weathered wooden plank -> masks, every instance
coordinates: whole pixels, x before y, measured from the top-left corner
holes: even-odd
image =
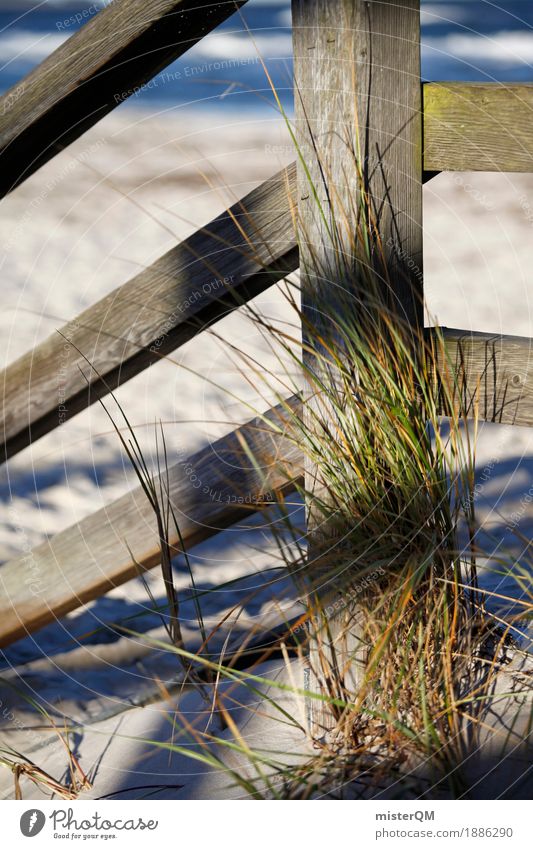
[[[455,386],[457,399],[470,417],[479,416],[480,420],[520,426],[533,426],[533,338],[499,335],[443,328],[444,350],[440,345],[436,346],[441,381],[447,381],[449,386]]]
[[[335,370],[316,360],[316,338],[325,338],[333,345],[335,316],[353,308],[374,279],[374,292],[405,321],[422,323],[422,134],[419,31],[420,13],[418,0],[367,2],[363,0],[292,0],[296,130],[301,159],[298,163],[298,229],[300,252],[305,374],[324,369],[323,385],[331,385]],[[351,679],[356,690],[365,653],[354,627],[355,612],[350,605],[328,623],[328,632],[320,638],[327,660],[312,650],[310,657],[310,687],[325,693],[325,680],[339,678],[338,665],[345,668],[344,681]],[[327,499],[327,484],[320,477],[320,469],[306,462],[307,517],[311,543],[308,570],[311,585],[326,597],[339,590],[338,581],[324,570],[322,552],[331,550],[333,543],[320,505]],[[315,385],[304,387],[304,416],[309,428],[318,427],[335,432],[334,411],[326,422],[328,404]],[[309,702],[311,734],[319,736],[330,727],[333,718],[316,702]]]
[[[139,486],[123,497],[44,543],[31,552],[0,566],[0,646],[4,646],[27,633],[33,631],[134,577],[139,573],[129,552],[144,569],[149,569],[161,562],[156,520],[146,497]],[[292,481],[298,478],[301,463],[297,446],[283,433],[288,409],[282,405],[247,424],[170,469],[168,490],[180,527],[182,538],[187,549],[276,500],[276,493],[290,490]],[[173,528],[170,543],[178,548],[180,542]],[[253,454],[257,465],[252,465],[244,446]],[[297,408],[298,399],[292,398],[289,404]]]
[[[437,82],[424,84],[424,168],[428,171],[493,171],[526,172],[533,171],[533,84],[521,84]]]
[[[38,168],[98,121],[175,59],[180,56],[244,4],[247,0],[218,0],[214,3],[197,0],[114,0],[27,76],[0,99],[0,197],[9,192]]]
[[[295,182],[295,168],[291,167],[267,181],[208,225],[171,250],[143,272],[104,298],[5,369],[0,377],[3,392],[0,428],[3,437],[0,458],[4,460],[87,406],[185,342],[226,313],[257,294],[299,266],[290,206],[290,194]]]

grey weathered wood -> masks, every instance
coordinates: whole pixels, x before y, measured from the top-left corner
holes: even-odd
[[[247,0],[218,0],[214,3],[198,0],[114,0],[0,99],[0,196],[5,195],[43,164],[113,109],[175,59],[180,56],[244,4]]]
[[[533,171],[533,84],[466,83],[456,82],[436,82],[424,84],[424,168],[428,171],[493,171],[526,172]]]
[[[0,459],[5,459],[38,438],[188,340],[214,321],[298,267],[298,256],[290,208],[290,192],[295,182],[295,168],[291,167],[262,184],[241,201],[163,256],[147,269],[88,309],[38,346],[7,367],[0,376],[2,396]]]
[[[32,551],[0,566],[0,646],[4,646],[27,633],[31,632],[136,576],[139,572],[130,554],[146,570],[161,562],[156,520],[141,488],[137,487],[128,494],[52,538]],[[276,493],[288,491],[301,472],[300,452],[292,440],[283,434],[289,407],[283,405],[252,421],[186,460],[170,467],[168,489],[186,549],[243,519],[252,512],[276,501]],[[179,549],[179,540],[173,527],[170,543]],[[253,454],[256,464],[251,464],[245,446]],[[292,398],[288,404],[296,408],[298,399]]]
[[[301,131],[298,136],[303,156],[321,201],[334,208],[332,217],[350,217],[355,224],[358,177],[356,159],[365,171],[366,189],[371,195],[388,271],[392,275],[395,300],[400,310],[420,320],[422,313],[421,289],[422,249],[422,135],[419,42],[419,3],[413,0],[399,4],[389,0],[351,2],[340,0],[329,2],[293,2],[296,119]],[[329,241],[304,169],[300,162],[298,178],[301,265],[309,278],[309,269],[317,264],[317,251]],[[321,272],[339,259],[323,256]],[[311,290],[315,301],[318,283],[316,270]],[[322,285],[328,297],[332,287],[328,281]],[[360,157],[354,154],[359,135]],[[310,144],[309,130],[315,138]]]
[[[456,389],[456,398],[469,417],[479,416],[481,420],[520,426],[533,426],[533,338],[500,335],[443,328],[442,333],[444,348],[437,344],[440,379]]]
[[[397,311],[403,320],[422,322],[422,133],[419,30],[419,0],[372,0],[292,0],[297,141],[302,155],[298,167],[298,216],[304,340],[312,348],[317,326],[330,325],[322,331],[331,342],[335,303],[340,310],[356,308],[342,292],[359,296],[365,287],[361,247],[355,234],[359,226],[369,231],[360,218],[361,198],[366,191],[374,221],[372,257],[365,263],[374,267],[376,278],[388,276],[389,285],[380,287],[383,302]],[[309,573],[312,586],[320,585],[320,594],[333,592],[321,568],[321,549],[330,547],[320,509],[315,516],[316,496],[326,491],[318,469],[307,463],[306,474],[308,529],[311,534]],[[353,686],[357,688],[358,668],[365,658],[358,639],[355,610],[349,609],[328,623],[332,642],[330,665],[350,665]],[[324,401],[316,396],[316,386],[305,393],[308,427],[325,416]],[[319,735],[331,725],[331,717],[315,702],[309,702],[311,731]],[[311,651],[309,686],[325,693],[323,670],[318,674],[318,653]],[[313,352],[304,352],[308,372],[318,368]],[[327,373],[325,383],[335,378]],[[325,646],[330,635],[321,637]]]

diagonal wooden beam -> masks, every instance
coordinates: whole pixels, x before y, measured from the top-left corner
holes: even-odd
[[[160,563],[160,548],[155,517],[142,488],[138,488],[39,546],[30,553],[0,566],[0,646],[4,646],[44,625],[136,576],[139,572],[131,555],[143,569],[150,569]],[[277,492],[289,492],[300,475],[301,458],[299,448],[283,432],[291,408],[297,409],[298,400],[295,396],[285,405],[277,407],[169,469],[168,489],[186,549],[245,518],[252,512],[275,501]],[[178,534],[172,528],[171,545],[179,546]],[[250,462],[249,456],[254,456],[256,465]]]
[[[4,461],[167,354],[178,348],[200,331],[299,267],[299,252],[294,230],[293,207],[296,188],[296,164],[292,163],[200,230],[161,257],[147,269],[60,328],[43,342],[0,372],[2,407],[0,414],[0,463]]]
[[[298,267],[298,254],[292,221],[290,195],[295,183],[295,168],[291,166],[257,188],[241,201],[163,256],[147,269],[88,309],[38,346],[7,367],[0,375],[2,391],[0,462],[37,439],[139,372],[180,346],[211,324]]]
[[[244,4],[247,0],[221,0],[206,2],[194,0],[114,0],[0,99],[0,198],[12,190],[36,170],[126,99],[161,70],[192,47]]]

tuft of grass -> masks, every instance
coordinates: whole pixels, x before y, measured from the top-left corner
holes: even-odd
[[[59,727],[54,719],[39,701],[12,683],[1,682],[15,691],[44,721],[44,727],[56,735],[67,756],[67,773],[69,777],[68,781],[57,779],[28,757],[11,746],[0,746],[0,765],[11,772],[13,776],[15,799],[19,800],[23,798],[21,779],[25,778],[30,781],[41,790],[68,800],[77,799],[82,791],[92,789],[91,780],[82,768],[78,759],[71,745],[69,737],[69,730],[65,721],[63,730]]]

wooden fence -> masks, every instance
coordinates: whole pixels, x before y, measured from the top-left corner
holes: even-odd
[[[388,196],[382,236],[393,217],[400,222],[400,247],[422,267],[422,184],[443,170],[533,171],[533,84],[421,83],[419,60],[419,0],[293,0],[297,128],[302,129],[302,115],[312,116],[309,128],[322,140],[322,153],[342,174],[345,163],[334,130],[354,123],[354,92],[367,103],[366,133],[369,146],[381,150],[382,168],[370,187],[377,197]],[[305,247],[296,243],[293,206],[312,229],[313,221],[302,189],[300,169],[293,165],[258,187],[232,208],[161,257],[153,265],[91,307],[3,371],[2,457],[4,461],[142,370],[272,284],[305,263]],[[0,195],[12,191],[53,156],[114,108],[120,98],[152,77],[246,2],[114,0],[0,100]],[[156,524],[141,489],[134,489],[124,497],[25,554],[0,566],[0,643],[2,647],[135,576],[134,560],[148,570],[160,561]],[[186,484],[181,464],[170,469],[170,491],[187,547],[236,522],[250,510],[231,497],[247,491],[258,506],[269,492],[303,476],[303,457],[291,443],[280,436],[283,411],[273,409],[265,421],[249,423],[190,459],[210,488],[228,494],[216,502]],[[447,350],[469,395],[478,397],[481,418],[506,424],[533,425],[533,377],[529,368],[531,339],[445,329]],[[238,450],[244,438],[254,453],[278,460],[267,483],[255,470],[236,467],[231,480],[216,462]],[[72,342],[60,417],[55,382],[65,337]],[[214,274],[232,278],[229,289],[192,298]],[[354,91],[353,64],[361,71]],[[313,292],[304,272],[308,303]],[[293,408],[303,402],[293,397]]]

